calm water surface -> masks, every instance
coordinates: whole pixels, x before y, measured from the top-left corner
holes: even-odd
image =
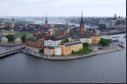
[[[65,61],[51,61],[38,58],[22,53],[18,53],[4,58],[0,59],[0,83],[126,83],[126,48],[121,48],[121,51],[104,54],[91,57],[84,58],[75,60]],[[112,35],[115,36],[120,36],[120,39],[124,41],[126,47],[126,38],[123,38],[124,34],[120,34],[122,35]],[[4,47],[0,46],[0,49],[5,49],[8,47]]]

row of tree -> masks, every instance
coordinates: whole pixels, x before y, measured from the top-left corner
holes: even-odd
[[[72,54],[84,54],[90,52],[92,52],[92,49],[88,48],[89,46],[90,45],[86,42],[85,42],[81,45],[83,45],[83,48],[81,49],[78,50],[80,51],[76,51],[72,50]]]
[[[101,39],[99,43],[100,45],[107,46],[111,43],[111,40],[106,39],[102,38]]]
[[[5,37],[9,40],[7,41],[14,41],[14,38],[12,34],[9,34]],[[23,43],[24,41],[25,43],[25,39],[26,35],[22,35],[21,39]]]
[[[61,41],[61,43],[65,43],[70,41],[69,40],[67,37],[66,39]]]

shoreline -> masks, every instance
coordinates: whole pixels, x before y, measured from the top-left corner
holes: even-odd
[[[25,52],[27,51],[22,50],[23,53],[36,57],[43,59],[56,61],[60,61],[73,60],[82,58],[94,56],[108,53],[119,51],[122,50],[117,46],[115,47],[101,50],[97,50],[93,52],[82,55],[76,56],[75,55],[63,56],[59,57],[61,56],[58,56],[54,57],[56,56],[51,56],[49,57],[45,55],[37,55],[29,53]],[[46,58],[47,57],[49,58]]]

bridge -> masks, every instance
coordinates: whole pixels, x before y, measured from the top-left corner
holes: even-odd
[[[119,31],[114,31],[113,33],[111,32],[100,32],[100,35],[111,35],[112,33],[112,35],[116,34],[120,34],[125,33],[125,30],[121,30]]]
[[[17,46],[9,49],[1,50],[0,51],[0,58],[3,57],[8,56],[6,55],[10,55],[16,53],[23,51],[21,50],[23,49],[27,46],[24,45],[20,45],[22,46]]]

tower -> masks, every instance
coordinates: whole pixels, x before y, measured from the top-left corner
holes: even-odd
[[[15,22],[13,17],[12,16],[11,27],[12,29],[15,25]]]
[[[83,35],[85,33],[84,24],[83,17],[83,13],[82,11],[81,21],[79,31],[80,35]]]
[[[28,40],[30,35],[29,34],[28,32],[25,39],[26,41],[26,46],[28,46]]]
[[[48,24],[47,15],[46,13],[45,25],[46,27]]]

